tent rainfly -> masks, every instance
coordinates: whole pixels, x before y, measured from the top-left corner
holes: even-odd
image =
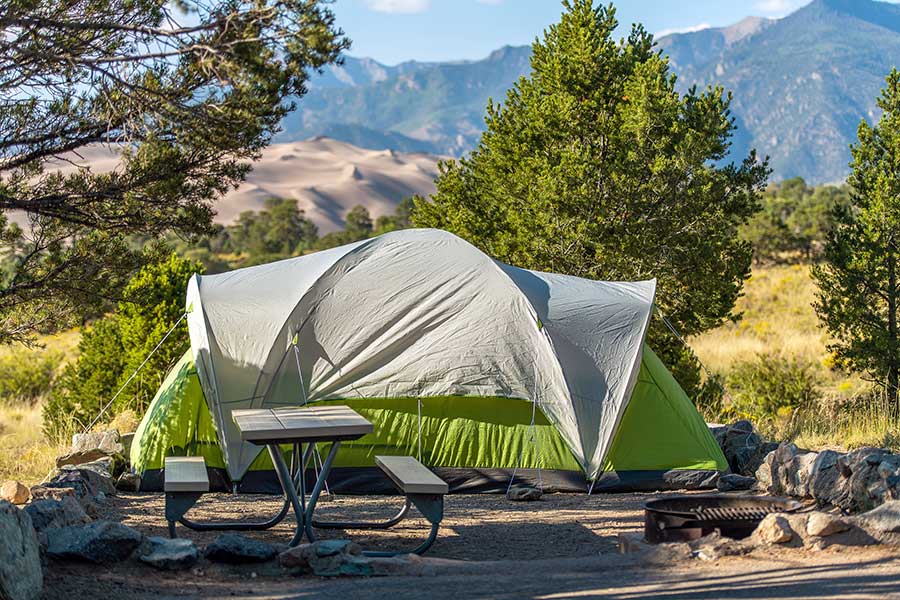
[[[332,403],[349,405],[375,423],[375,433],[342,446],[330,478],[331,489],[372,492],[390,489],[374,462],[376,453],[419,456],[457,491],[502,491],[512,478],[564,490],[625,490],[699,487],[728,467],[721,451],[687,396],[644,340],[653,307],[656,281],[606,282],[516,268],[494,260],[464,240],[441,230],[414,229],[395,232],[317,253],[216,275],[194,276],[188,287],[187,308],[191,347],[160,388],[137,431],[131,452],[132,463],[142,476],[142,489],[161,488],[160,471],[166,455],[203,455],[218,477],[218,487],[255,491],[279,490],[268,457],[259,447],[242,442],[230,415],[233,409]]]

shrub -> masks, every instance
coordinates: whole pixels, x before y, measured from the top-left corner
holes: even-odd
[[[191,274],[202,271],[202,266],[171,254],[166,260],[143,267],[129,282],[115,314],[100,318],[89,330],[85,331],[79,344],[79,359],[65,368],[44,407],[44,432],[51,439],[57,440],[67,436],[75,429],[82,429],[89,424],[137,369],[163,337],[183,315],[186,290]],[[166,341],[148,361],[110,407],[105,417],[111,419],[126,409],[141,415],[169,370],[188,346],[187,326],[183,320]]]
[[[728,375],[727,382],[733,401],[732,409],[768,421],[782,421],[798,409],[814,402],[819,396],[811,363],[795,358],[786,358],[775,354],[765,353],[757,356],[756,360],[738,363]]]
[[[53,352],[45,351],[9,354],[0,358],[0,402],[8,405],[21,403],[34,404],[49,393],[62,360],[60,355]]]

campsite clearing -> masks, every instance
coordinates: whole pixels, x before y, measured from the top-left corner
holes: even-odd
[[[462,597],[533,598],[601,597],[612,598],[785,598],[824,597],[883,598],[900,597],[895,583],[900,575],[900,551],[883,547],[816,550],[772,548],[710,562],[686,559],[650,564],[635,555],[618,555],[617,534],[641,530],[641,503],[659,494],[549,494],[541,502],[513,503],[498,495],[449,495],[443,531],[428,557],[440,560],[431,574],[421,577],[397,577],[328,579],[286,576],[276,568],[257,565],[227,567],[205,563],[188,572],[165,573],[131,562],[108,567],[52,563],[47,570],[46,598],[101,597],[154,598],[239,596],[276,599],[319,597],[458,598]],[[101,517],[121,521],[149,535],[164,535],[163,498],[161,494],[124,494],[108,500]],[[272,512],[281,504],[277,496],[221,494],[202,499],[195,510],[205,518],[233,518],[251,511]],[[389,515],[401,499],[396,496],[342,496],[320,505],[322,517],[332,518],[349,513],[378,517]],[[416,537],[422,530],[418,516],[387,532],[348,532],[368,545],[396,544],[399,536]],[[247,534],[272,542],[284,541],[290,525],[286,522],[267,532]],[[213,540],[215,533],[182,532],[202,546]]]

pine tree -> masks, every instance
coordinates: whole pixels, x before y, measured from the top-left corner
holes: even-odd
[[[503,105],[488,102],[485,131],[477,148],[465,159],[441,163],[436,193],[429,199],[417,198],[414,224],[451,230],[500,260],[522,267],[611,280],[659,279],[657,303],[684,336],[695,334],[717,325],[730,316],[750,269],[751,247],[737,236],[737,228],[758,210],[758,199],[767,178],[768,165],[752,153],[739,164],[725,164],[735,126],[729,112],[730,95],[718,87],[679,95],[666,58],[653,49],[653,37],[637,24],[626,39],[616,42],[612,37],[617,24],[614,7],[594,7],[591,0],[565,0],[563,17],[534,42],[530,74],[511,87]],[[651,340],[671,366],[684,358],[677,343],[659,327]]]
[[[848,180],[851,190],[852,206],[839,208],[835,217],[837,225],[829,237],[825,250],[825,262],[813,271],[819,290],[815,307],[821,321],[833,338],[829,348],[841,364],[866,374],[883,387],[895,417],[899,415],[898,388],[900,381],[900,332],[897,327],[900,314],[900,191],[900,71],[893,69],[877,103],[883,113],[877,125],[871,126],[864,119],[858,127],[858,143],[852,146],[851,174]]]

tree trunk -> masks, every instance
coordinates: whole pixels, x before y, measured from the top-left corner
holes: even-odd
[[[895,421],[900,417],[900,403],[898,403],[898,385],[900,385],[900,348],[898,348],[898,301],[897,278],[895,256],[893,249],[893,235],[888,238],[888,291],[887,295],[888,305],[889,352],[886,387],[890,418]]]

